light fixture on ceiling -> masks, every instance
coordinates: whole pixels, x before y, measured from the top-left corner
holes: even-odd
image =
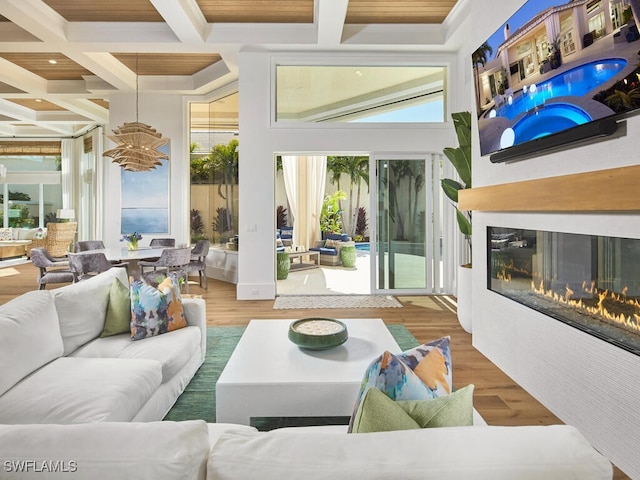
[[[48,60],[48,63],[54,65],[58,63],[55,59],[52,59]]]
[[[139,122],[138,117],[139,100],[138,71],[138,57],[136,53],[136,122],[127,122],[113,130],[113,134],[107,137],[119,145],[115,148],[105,151],[102,155],[111,157],[113,162],[119,164],[124,170],[133,171],[149,171],[161,164],[160,160],[169,159],[168,155],[158,150],[169,142],[169,138],[162,138],[162,134],[150,126]]]

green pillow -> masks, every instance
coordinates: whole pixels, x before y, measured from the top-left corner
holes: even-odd
[[[131,304],[129,287],[124,285],[119,279],[115,278],[111,286],[109,294],[109,300],[105,320],[104,328],[101,337],[106,337],[123,333],[130,332],[131,312]]]
[[[404,401],[394,401],[377,388],[369,388],[355,415],[352,433],[363,433],[438,427],[469,426],[473,425],[473,395],[474,385],[469,385],[448,395],[426,400]]]

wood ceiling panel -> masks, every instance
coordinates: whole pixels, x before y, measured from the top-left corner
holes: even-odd
[[[80,21],[89,22],[164,22],[163,18],[148,0],[109,0],[105,1],[87,0],[42,0],[49,6],[68,21],[76,22]]]
[[[83,75],[92,75],[91,72],[62,54],[58,53],[0,53],[1,57],[47,80],[81,80]],[[53,66],[48,60],[55,60],[57,63]]]
[[[425,24],[441,24],[458,0],[396,0],[392,1],[384,0],[349,0],[345,24],[383,24],[387,23],[410,24],[418,23]]]
[[[314,0],[196,0],[208,23],[219,22],[246,23],[314,23]]]
[[[12,102],[31,109],[37,111],[65,111],[66,109],[58,105],[45,100],[39,99],[7,99]]]
[[[221,60],[220,56],[216,54],[148,54],[123,53],[115,53],[112,55],[138,75],[192,75],[213,64]],[[138,67],[136,72],[136,56],[138,57],[137,61]]]
[[[5,83],[1,82],[0,83],[0,93],[24,93],[24,91]]]
[[[106,109],[109,109],[109,102],[103,99],[88,99],[92,102]]]

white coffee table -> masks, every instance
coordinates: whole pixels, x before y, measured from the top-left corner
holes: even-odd
[[[288,339],[288,327],[295,320],[251,320],[216,384],[216,422],[221,423],[234,423],[250,425],[253,417],[333,417],[350,416],[367,366],[385,350],[395,353],[400,352],[400,348],[381,319],[339,319],[347,325],[349,338],[343,345],[327,350],[308,350],[299,348]]]

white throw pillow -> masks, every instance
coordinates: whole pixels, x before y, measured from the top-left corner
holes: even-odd
[[[20,380],[37,369],[62,355],[63,347],[57,315],[50,291],[36,290],[24,294],[0,306],[0,365],[2,369],[0,375],[0,396]]]
[[[67,286],[52,290],[56,309],[58,314],[64,346],[64,356],[68,355],[79,347],[100,336],[103,331],[110,291],[114,278],[120,279],[124,284],[128,286],[128,278],[125,268],[113,268],[92,278]]]

